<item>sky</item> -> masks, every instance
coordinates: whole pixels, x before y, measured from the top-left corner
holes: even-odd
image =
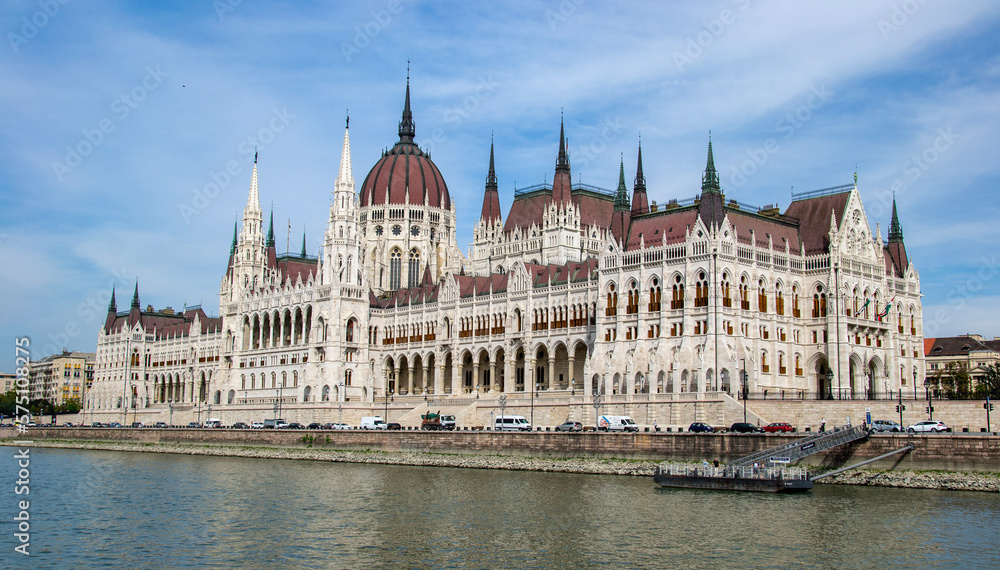
[[[119,308],[127,308],[137,281],[142,305],[179,309],[198,304],[215,317],[235,220],[242,217],[256,147],[262,208],[274,212],[278,249],[298,251],[305,235],[309,255],[318,254],[340,157],[345,120],[349,113],[353,168],[358,187],[384,150],[396,142],[408,66],[417,143],[432,153],[458,209],[458,241],[466,253],[481,204],[492,138],[502,209],[509,209],[514,189],[551,181],[557,154],[560,118],[564,117],[574,181],[614,189],[622,159],[631,188],[640,136],[650,200],[688,199],[699,192],[709,133],[726,197],[750,204],[788,206],[791,194],[853,182],[855,172],[871,226],[886,238],[894,194],[908,254],[921,276],[926,337],[976,333],[1000,336],[1000,212],[997,143],[1000,115],[1000,2],[919,0],[596,2],[589,0],[476,2],[283,2],[227,0],[159,3],[9,0],[0,8],[0,258],[5,269],[0,275],[0,335],[8,344],[0,371],[14,371],[16,339],[29,338],[33,359],[65,349],[92,351],[114,286]]]

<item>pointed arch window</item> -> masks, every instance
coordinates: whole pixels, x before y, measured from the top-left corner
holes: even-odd
[[[401,253],[398,248],[394,248],[390,255],[390,276],[389,289],[394,291],[399,289],[400,285],[401,271]]]
[[[661,288],[659,279],[654,277],[652,281],[650,289],[649,310],[651,312],[656,312],[660,311],[661,303]]]
[[[420,255],[418,250],[415,248],[410,250],[408,264],[408,287],[416,287],[419,283]]]
[[[674,281],[672,292],[671,309],[682,309],[684,306],[684,285],[680,275],[676,275]]]

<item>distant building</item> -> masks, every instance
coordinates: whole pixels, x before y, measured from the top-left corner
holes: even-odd
[[[954,337],[928,338],[924,339],[924,348],[927,373],[927,380],[946,373],[949,363],[955,363],[968,370],[973,388],[982,381],[987,366],[1000,364],[1000,336],[989,341],[979,334],[969,334]]]
[[[36,361],[29,362],[29,399],[44,399],[58,406],[73,400],[82,404],[88,387],[92,381],[95,357],[94,353],[64,351],[60,354],[50,355]]]
[[[6,393],[12,390],[16,390],[16,374],[10,373],[0,373],[0,385],[2,385],[2,393]]]

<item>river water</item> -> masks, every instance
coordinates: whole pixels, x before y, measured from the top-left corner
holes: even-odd
[[[816,485],[810,493],[787,496],[655,488],[650,478],[356,464],[34,448],[30,452],[30,557],[14,553],[12,517],[17,513],[14,484],[18,471],[13,448],[0,446],[0,469],[4,482],[0,510],[4,520],[3,560],[8,568],[298,568],[684,568],[1000,567],[996,533],[1000,525],[1000,497],[996,494]]]

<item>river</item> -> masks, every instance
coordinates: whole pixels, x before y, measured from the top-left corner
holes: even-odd
[[[2,505],[6,567],[99,568],[580,568],[879,567],[998,568],[1000,563],[995,537],[1000,524],[1000,494],[817,485],[810,493],[785,496],[655,488],[650,478],[359,464],[36,448],[30,449],[30,557],[15,554],[10,522],[17,512],[15,448],[2,447],[0,467],[5,482]]]

